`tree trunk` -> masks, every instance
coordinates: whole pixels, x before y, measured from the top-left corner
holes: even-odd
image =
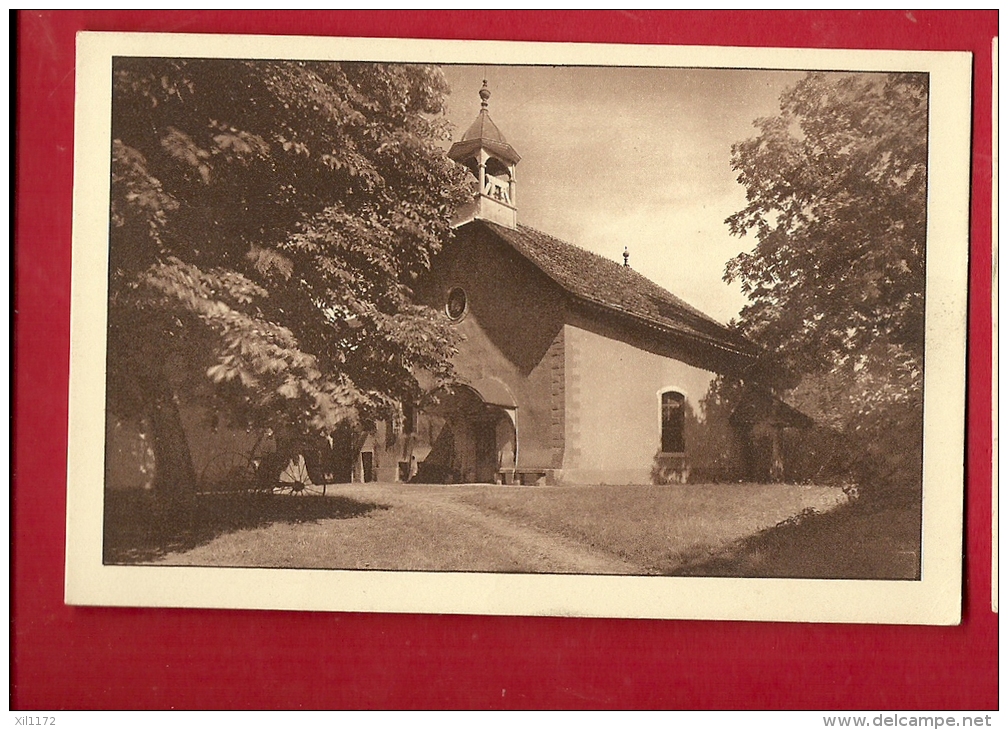
[[[162,379],[152,410],[153,449],[156,462],[155,486],[158,496],[169,502],[185,501],[195,493],[196,477],[191,455],[174,394],[167,382]]]

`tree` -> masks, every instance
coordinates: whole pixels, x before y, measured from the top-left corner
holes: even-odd
[[[455,337],[446,316],[414,302],[411,286],[450,235],[449,217],[466,192],[465,172],[447,159],[440,145],[450,132],[441,113],[448,88],[439,68],[421,65],[116,58],[113,70],[112,169],[109,293],[108,389],[109,409],[123,415],[146,415],[151,421],[160,488],[168,490],[193,486],[194,474],[176,408],[179,398],[201,399],[233,422],[290,428],[299,433],[330,433],[345,424],[357,426],[394,415],[420,394],[417,373],[426,372],[435,383],[451,379]]]
[[[747,205],[726,220],[732,234],[740,237],[755,231],[756,246],[727,262],[725,280],[739,280],[750,300],[738,318],[742,331],[766,349],[760,373],[779,389],[791,390],[802,406],[841,429],[882,466],[872,477],[887,482],[907,482],[919,477],[922,428],[927,164],[928,80],[924,74],[810,74],[781,95],[780,115],[756,120],[758,136],[732,146],[732,166],[746,190]]]

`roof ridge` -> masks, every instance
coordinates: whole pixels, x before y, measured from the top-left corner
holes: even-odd
[[[551,234],[524,223],[517,223],[518,228],[524,228],[544,236],[560,243],[579,249],[579,250],[597,257],[601,259],[618,265],[618,263],[610,260],[601,255],[589,250],[578,244],[561,239]]]
[[[594,252],[522,223],[513,229],[487,220],[478,220],[488,231],[501,238],[557,285],[570,294],[587,302],[640,319],[660,327],[709,342],[717,346],[742,354],[751,349],[751,344],[729,326],[710,317],[639,272]]]
[[[676,303],[682,305],[693,314],[705,320],[726,328],[730,325],[719,321],[695,307],[688,302],[630,266],[621,264],[598,253],[587,249],[575,243],[569,242],[528,225],[519,223],[517,227],[528,229],[562,244],[572,247],[601,261],[606,264],[638,278],[657,288],[674,299]]]

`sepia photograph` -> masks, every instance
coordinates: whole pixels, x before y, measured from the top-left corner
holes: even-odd
[[[425,60],[418,48],[328,39],[329,51],[288,41],[280,53],[234,54],[236,37],[209,53],[165,52],[166,41],[87,33],[77,47],[95,59],[78,70],[78,163],[75,235],[70,484],[67,558],[68,601],[100,603],[689,617],[956,622],[959,616],[969,134],[969,59],[963,54],[893,54],[773,55],[694,49],[632,56],[515,44],[446,44]],[[943,597],[926,607],[909,605],[935,591]]]

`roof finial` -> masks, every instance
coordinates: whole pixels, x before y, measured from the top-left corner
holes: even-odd
[[[629,255],[628,246],[625,246],[623,254],[624,263],[624,267],[628,267],[629,266],[628,262],[629,258]]]
[[[488,87],[488,82],[484,78],[482,87],[479,92],[479,95],[481,99],[481,108],[485,111],[488,107],[488,100],[491,94],[491,93]]]

